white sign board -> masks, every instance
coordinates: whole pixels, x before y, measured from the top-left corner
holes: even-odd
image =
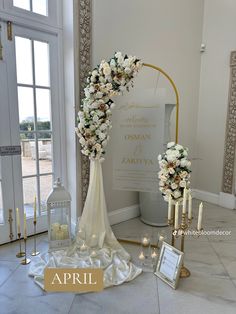
[[[113,188],[120,190],[152,192],[157,192],[158,188],[158,175],[159,167],[157,159],[158,154],[164,151],[165,135],[165,116],[166,114],[165,105],[162,103],[157,104],[157,100],[152,97],[145,97],[145,100],[131,101],[125,103],[116,109],[113,116],[113,124],[114,128],[113,133]]]

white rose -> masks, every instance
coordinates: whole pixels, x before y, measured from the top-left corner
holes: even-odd
[[[112,68],[116,67],[116,63],[114,59],[111,59],[110,64],[110,65]]]
[[[185,180],[181,180],[183,181],[180,181],[179,185],[181,186],[179,187],[185,187],[186,185],[186,184]]]
[[[178,150],[182,150],[183,148],[183,146],[178,144],[174,147]]]
[[[157,159],[159,160],[157,161],[161,161],[162,160],[162,156],[163,155],[159,154]]]
[[[169,197],[170,196],[166,195],[163,197],[166,202],[168,202],[169,198]]]
[[[119,56],[118,59],[118,64],[121,65],[122,65],[124,61],[124,57],[123,56]]]
[[[95,92],[94,86],[90,86],[89,91],[90,93],[94,93],[94,90]]]
[[[130,74],[131,73],[131,69],[127,67],[126,67],[124,71],[125,71],[126,74]]]
[[[107,83],[106,86],[107,89],[110,90],[112,89],[112,84],[111,83]]]
[[[101,98],[103,97],[103,93],[101,92],[97,92],[96,94],[96,98],[100,99]]]
[[[93,117],[93,121],[96,122],[98,122],[99,118],[97,115],[94,115]]]
[[[97,70],[93,70],[92,72],[92,76],[97,76],[98,74]]]
[[[176,183],[172,183],[171,186],[172,189],[175,190],[179,187],[178,186]]]
[[[180,176],[182,179],[186,177],[188,174],[186,171],[182,171],[180,174]]]
[[[161,174],[160,179],[165,182],[167,181],[167,177],[163,175],[162,176]]]
[[[85,145],[86,142],[84,138],[82,136],[79,141],[81,145]]]
[[[112,109],[116,108],[115,107],[115,103],[112,103],[110,107]]]
[[[88,89],[85,89],[85,96],[86,98],[90,98],[90,93]]]
[[[111,73],[111,69],[108,65],[108,67],[105,67],[103,70],[103,72],[105,76],[109,76]]]
[[[177,198],[181,197],[181,192],[179,190],[175,190],[173,194],[174,198],[177,199]]]
[[[120,52],[116,52],[115,55],[116,58],[118,58],[122,56],[122,53]]]
[[[175,144],[175,142],[170,142],[167,144],[167,148],[170,148],[174,146]]]
[[[180,162],[180,166],[182,167],[186,167],[188,163],[189,162],[185,159],[182,159]]]
[[[107,140],[105,140],[102,142],[102,146],[105,147],[107,146]]]
[[[100,139],[103,140],[105,139],[106,135],[104,133],[100,133],[99,136]]]
[[[81,121],[78,125],[79,130],[82,130],[84,127],[84,123],[81,123]]]
[[[176,160],[176,156],[173,154],[169,154],[167,157],[168,162],[172,162]]]
[[[98,152],[101,150],[101,145],[98,143],[97,144],[96,142],[95,147]]]

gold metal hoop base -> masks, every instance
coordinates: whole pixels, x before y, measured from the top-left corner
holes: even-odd
[[[32,251],[31,256],[36,256],[40,254],[40,252],[36,251],[37,252],[33,252]]]
[[[190,276],[191,274],[189,270],[184,266],[182,266],[180,272],[180,278],[186,278]]]
[[[25,256],[25,252],[20,252],[15,255],[17,256],[15,257],[20,258]]]
[[[23,259],[21,262],[22,265],[26,265],[30,263],[32,261],[30,259],[26,258],[27,259]]]

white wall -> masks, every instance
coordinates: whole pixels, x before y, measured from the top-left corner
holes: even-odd
[[[99,64],[101,59],[107,59],[111,57],[114,52],[119,50],[129,54],[134,54],[142,58],[143,61],[154,64],[163,68],[171,75],[176,83],[180,93],[180,133],[179,142],[190,148],[191,156],[195,156],[193,143],[196,137],[197,120],[200,65],[200,47],[202,34],[203,0],[151,0],[147,1],[139,0],[93,0],[93,65]],[[109,211],[131,205],[137,202],[137,193],[116,191],[112,190],[112,143],[109,144],[107,158],[104,164],[104,173],[105,189],[108,206]],[[157,74],[151,70],[145,69],[140,75],[136,86],[154,86],[156,82]],[[194,174],[192,181],[194,183]]]
[[[228,97],[230,70],[229,63],[231,51],[236,49],[236,38],[235,34],[236,26],[236,0],[205,0],[204,15],[203,41],[206,45],[206,51],[202,56],[200,83],[198,121],[196,143],[196,148],[197,156],[202,159],[197,162],[196,183],[196,188],[200,190],[207,191],[218,194],[221,190],[223,167],[223,160],[225,136],[226,117],[227,113]]]

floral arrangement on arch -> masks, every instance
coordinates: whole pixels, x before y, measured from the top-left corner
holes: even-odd
[[[186,185],[187,188],[190,184],[191,163],[188,159],[188,149],[183,147],[182,145],[176,144],[173,142],[167,143],[167,150],[163,154],[158,156],[160,170],[158,174],[159,180],[159,188],[162,193],[166,202],[169,200],[169,195],[171,195],[173,202],[181,201],[183,197],[183,192]]]
[[[115,105],[111,98],[113,96],[119,95],[125,90],[129,91],[130,86],[133,86],[133,80],[136,75],[142,66],[141,61],[134,56],[122,55],[122,52],[116,52],[114,56],[107,62],[104,60],[90,73],[87,79],[87,85],[84,90],[85,94],[85,97],[82,101],[82,110],[78,112],[78,126],[76,130],[82,149],[83,154],[90,157],[90,159],[97,159],[102,160],[105,153],[105,148],[109,139],[108,131],[112,128],[111,119],[111,109],[113,109]]]

